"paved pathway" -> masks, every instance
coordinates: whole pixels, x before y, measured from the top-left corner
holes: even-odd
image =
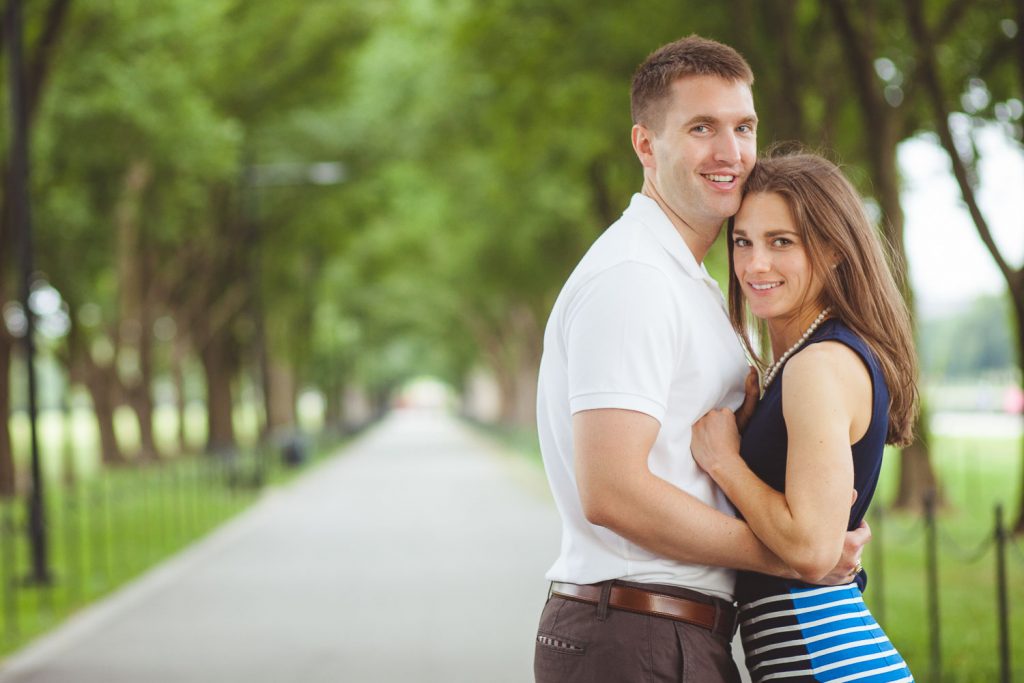
[[[557,552],[559,523],[540,469],[504,453],[454,420],[436,413],[398,412],[359,440],[345,456],[326,462],[287,487],[271,493],[240,518],[106,600],[80,613],[64,626],[8,659],[0,671],[0,683],[521,683],[532,680],[533,635],[547,587],[542,575]]]

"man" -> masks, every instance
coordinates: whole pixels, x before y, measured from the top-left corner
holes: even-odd
[[[603,681],[736,681],[740,678],[729,651],[735,627],[734,568],[794,576],[732,513],[732,507],[690,455],[690,426],[711,409],[741,407],[748,370],[744,352],[729,322],[719,288],[701,264],[726,219],[738,211],[743,183],[755,163],[757,118],[751,92],[753,76],[747,62],[730,47],[692,35],[660,48],[638,68],[632,83],[632,144],[643,168],[643,186],[624,213],[594,244],[569,278],[555,304],[546,329],[538,392],[538,425],[544,463],[563,524],[561,553],[548,574],[553,590],[540,620],[535,655],[535,676],[538,683],[599,683]],[[828,580],[849,580],[868,532],[850,533],[844,558]]]

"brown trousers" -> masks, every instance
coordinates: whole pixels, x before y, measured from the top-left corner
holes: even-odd
[[[669,619],[619,610],[603,605],[593,605],[551,595],[543,610],[536,640],[534,670],[536,683],[739,683],[740,677],[732,658],[730,641],[701,627]],[[683,588],[658,585],[659,592],[681,597],[711,599]],[[616,584],[638,586],[627,582],[617,581]]]

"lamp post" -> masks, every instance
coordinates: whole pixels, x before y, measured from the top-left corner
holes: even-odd
[[[33,250],[29,193],[28,125],[22,52],[22,23],[21,0],[8,0],[5,26],[8,51],[11,115],[11,160],[8,189],[10,193],[11,217],[14,230],[20,236],[21,276],[21,302],[25,320],[24,340],[28,385],[32,487],[28,503],[29,522],[28,527],[31,552],[31,571],[28,581],[38,584],[49,584],[52,578],[49,570],[43,482],[38,448],[34,333],[35,329],[34,314],[30,303],[33,269]]]

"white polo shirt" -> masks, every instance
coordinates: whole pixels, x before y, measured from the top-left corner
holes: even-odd
[[[710,478],[694,463],[690,450],[692,424],[714,407],[739,408],[748,364],[742,347],[730,323],[721,292],[654,199],[636,193],[626,211],[592,246],[570,276],[555,303],[546,328],[538,389],[538,429],[544,465],[563,523],[560,555],[547,574],[549,580],[586,584],[611,579],[679,585],[732,600],[734,571],[722,568],[685,564],[654,555],[608,529],[590,524],[583,513],[574,472],[572,414],[588,409],[615,408],[638,411],[655,417],[662,425],[647,462],[652,473],[708,504],[732,515],[731,505]]]

